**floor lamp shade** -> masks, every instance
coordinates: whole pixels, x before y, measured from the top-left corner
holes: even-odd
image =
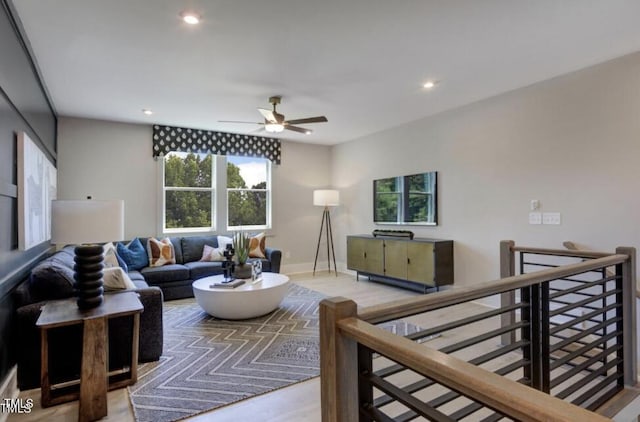
[[[339,199],[339,191],[335,190],[314,190],[313,195],[313,204],[316,206],[338,206],[340,202]]]
[[[99,306],[103,300],[103,248],[101,243],[113,241],[119,241],[124,239],[124,200],[54,200],[52,204],[52,237],[51,242],[55,244],[75,244],[75,286],[78,296],[77,304],[80,309],[89,309]]]

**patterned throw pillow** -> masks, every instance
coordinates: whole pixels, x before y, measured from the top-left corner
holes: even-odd
[[[147,252],[139,239],[135,237],[127,246],[119,242],[116,246],[117,253],[124,261],[128,267],[129,271],[138,271],[148,266],[149,262]]]
[[[254,258],[262,258],[262,259],[266,258],[265,236],[264,232],[250,238],[249,249],[249,257]]]
[[[148,257],[149,261],[149,266],[153,267],[157,267],[170,264],[176,264],[174,247],[169,238],[168,237],[161,240],[158,240],[154,238],[149,238],[147,244]]]
[[[205,244],[203,248],[203,252],[202,257],[199,261],[206,262],[225,261],[224,252],[225,249],[223,247],[215,248],[211,246]]]

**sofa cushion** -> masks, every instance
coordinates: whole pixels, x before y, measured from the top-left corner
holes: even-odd
[[[134,283],[138,281],[143,281],[144,283],[145,279],[144,276],[138,271],[129,271],[128,274],[129,277]],[[147,287],[149,286],[144,286]]]
[[[63,254],[58,253],[51,257],[44,260],[35,267],[31,272],[29,280],[29,289],[32,300],[36,301],[62,299],[70,297],[74,295],[74,278],[73,263],[69,263],[67,257]]]
[[[156,285],[165,282],[177,281],[190,279],[190,271],[185,265],[177,264],[171,264],[160,267],[145,267],[140,271],[149,285]]]
[[[119,242],[117,245],[117,253],[126,263],[129,270],[140,270],[145,267],[148,266],[149,262],[146,249],[138,238],[134,238],[129,244],[125,245]]]
[[[176,263],[174,248],[172,243],[168,237],[161,240],[154,238],[149,238],[147,241],[147,250],[149,262],[149,266],[153,267],[157,267]]]
[[[205,244],[215,248],[219,247],[217,235],[212,235],[210,236],[195,236],[183,237],[181,242],[183,258],[183,263],[198,261],[202,258],[203,251]]]
[[[223,273],[222,262],[202,262],[199,261],[195,262],[190,262],[183,265],[189,268],[192,280],[196,280],[208,276],[221,274]]]

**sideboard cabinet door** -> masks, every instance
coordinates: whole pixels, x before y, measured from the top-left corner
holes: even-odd
[[[384,274],[384,244],[382,240],[378,239],[369,239],[349,236],[347,239],[347,265],[349,269],[364,273],[380,274]]]
[[[390,277],[402,280],[406,280],[408,275],[407,269],[408,255],[407,257],[408,247],[408,243],[403,240],[388,240],[384,240],[385,245],[384,250],[384,266],[385,268],[384,275]]]
[[[416,242],[405,242],[407,246],[407,279],[410,281],[426,284],[432,287],[435,287],[434,252],[434,243]]]

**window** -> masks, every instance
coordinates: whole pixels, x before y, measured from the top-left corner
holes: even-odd
[[[215,215],[215,163],[214,156],[207,154],[202,154],[171,152],[164,157],[164,181],[163,185],[164,201],[164,232],[171,232],[187,231],[197,229],[205,229],[210,230],[214,227]]]
[[[263,158],[227,156],[227,229],[234,229],[246,228],[253,229],[266,228],[270,226],[270,161]]]
[[[168,233],[203,231],[212,231],[219,227],[222,232],[241,229],[265,229],[271,226],[271,163],[268,159],[260,158],[176,152],[169,152],[162,161],[162,210],[163,232]]]

